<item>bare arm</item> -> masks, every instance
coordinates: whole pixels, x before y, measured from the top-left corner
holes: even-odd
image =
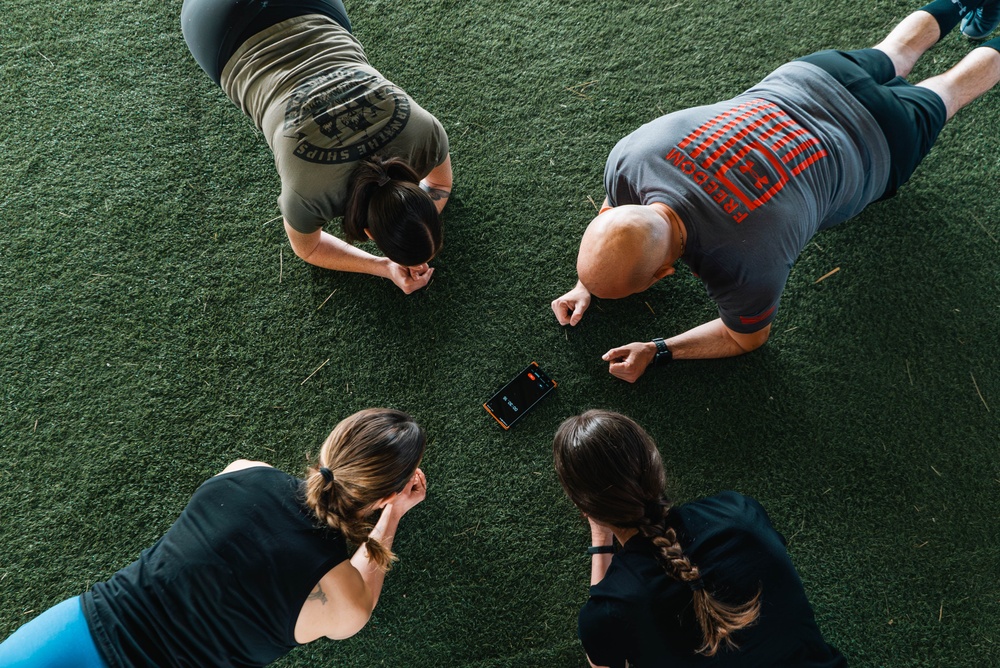
[[[322,230],[307,234],[297,231],[285,220],[284,227],[296,255],[311,264],[328,269],[356,273],[364,273],[389,279],[407,294],[423,287],[428,283],[434,271],[425,265],[417,267],[404,267],[384,257],[376,257]]]
[[[400,520],[404,514],[426,497],[426,479],[422,470],[418,469],[404,491],[394,495],[393,499],[384,506],[380,517],[370,535],[385,547],[390,549]],[[376,565],[370,562],[366,546],[362,545],[351,558],[351,563],[360,574],[371,594],[371,607],[374,608],[378,601],[384,581],[385,573]]]
[[[610,565],[613,554],[607,553],[599,553],[591,555],[591,577],[590,582],[591,586],[595,585],[603,580]],[[613,545],[614,535],[611,530],[596,523],[592,519],[588,517],[591,531],[591,546],[608,546]]]
[[[334,640],[344,639],[353,636],[363,628],[370,618],[374,607],[370,590],[361,576],[349,560],[345,560],[326,573],[308,596],[297,619],[294,634],[297,642],[304,644],[324,636]]]
[[[770,323],[757,332],[745,334],[734,331],[725,326],[721,318],[705,323],[665,341],[675,360],[692,359],[712,359],[738,356],[759,348],[767,341],[771,327]],[[645,371],[652,362],[656,353],[656,346],[651,342],[634,342],[608,351],[602,358],[609,363],[609,373],[628,382],[635,382]]]
[[[747,334],[736,332],[728,328],[721,319],[717,319],[665,340],[675,359],[714,359],[741,355],[752,351],[763,345],[769,337],[770,324],[755,332]]]
[[[443,162],[437,166],[421,181],[420,185],[431,198],[440,214],[447,202],[451,192],[453,184],[453,175],[450,156],[450,153]]]
[[[336,640],[350,637],[362,629],[368,621],[378,601],[384,581],[384,572],[370,561],[366,546],[362,545],[349,560],[343,561],[327,573],[308,596],[296,622],[295,637],[298,643],[307,643],[323,636]],[[390,548],[401,517],[424,498],[426,493],[426,478],[418,468],[405,491],[391,496],[370,536]]]

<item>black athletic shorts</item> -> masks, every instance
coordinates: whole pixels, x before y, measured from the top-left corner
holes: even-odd
[[[350,32],[351,28],[342,0],[184,0],[181,13],[181,25],[184,39],[196,61],[217,84],[221,85],[221,74],[228,60],[249,37],[280,22],[297,16],[316,14],[327,16]]]
[[[940,96],[929,89],[910,84],[904,78],[896,76],[894,66],[888,55],[876,49],[849,51],[825,50],[798,59],[819,67],[833,76],[872,114],[886,138],[891,159],[889,180],[886,189],[879,199],[889,199],[910,177],[918,164],[928,153],[947,119],[947,110]]]

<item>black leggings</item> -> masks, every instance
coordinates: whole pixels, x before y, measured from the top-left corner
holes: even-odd
[[[817,66],[832,75],[872,114],[886,138],[891,159],[889,180],[880,200],[894,196],[898,188],[904,184],[930,150],[947,119],[946,107],[938,94],[927,88],[911,85],[904,78],[896,76],[893,63],[885,53],[875,49],[864,49],[852,51],[825,50],[798,59]]]
[[[221,85],[221,74],[229,59],[248,38],[265,29],[290,18],[310,14],[319,14],[329,17],[350,32],[351,28],[342,0],[184,0],[181,13],[181,27],[186,44],[196,61],[215,83]]]

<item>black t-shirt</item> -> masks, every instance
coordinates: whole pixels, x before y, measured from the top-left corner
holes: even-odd
[[[200,486],[176,522],[158,542],[141,554],[140,558],[82,596],[84,614],[99,651],[111,668],[138,666],[243,667],[267,665],[295,647],[294,628],[303,603],[325,573],[348,557],[346,542],[338,532],[318,526],[316,517],[302,502],[301,480],[270,467],[255,467],[213,477]]]
[[[847,666],[844,657],[822,639],[801,582],[785,550],[785,540],[771,525],[765,510],[754,500],[734,492],[726,492],[674,508],[668,516],[686,555],[700,570],[707,591],[723,602],[741,604],[761,590],[761,613],[757,623],[733,635],[739,650],[721,649],[712,659],[696,653],[704,639],[693,614],[691,589],[668,574],[656,558],[656,549],[649,540],[637,534],[614,556],[604,580],[590,588],[590,598],[579,614],[579,635],[589,658],[598,666],[652,666],[688,667],[703,666],[733,667],[766,666],[832,668]]]

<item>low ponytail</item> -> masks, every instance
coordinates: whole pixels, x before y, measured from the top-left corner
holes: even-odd
[[[420,177],[407,162],[400,158],[387,158],[375,155],[361,161],[352,177],[342,226],[347,240],[353,242],[366,240],[369,232],[372,239],[391,261],[404,266],[415,266],[427,262],[437,254],[442,244],[442,230],[439,212],[430,196],[420,187]]]
[[[339,423],[324,442],[316,465],[307,469],[304,485],[304,500],[319,522],[339,531],[348,541],[357,546],[365,545],[371,562],[384,571],[397,559],[393,552],[369,536],[374,526],[369,520],[375,505],[381,500],[403,490],[413,475],[423,454],[426,441],[422,430],[409,416],[402,412],[388,409],[370,409],[354,414]]]

